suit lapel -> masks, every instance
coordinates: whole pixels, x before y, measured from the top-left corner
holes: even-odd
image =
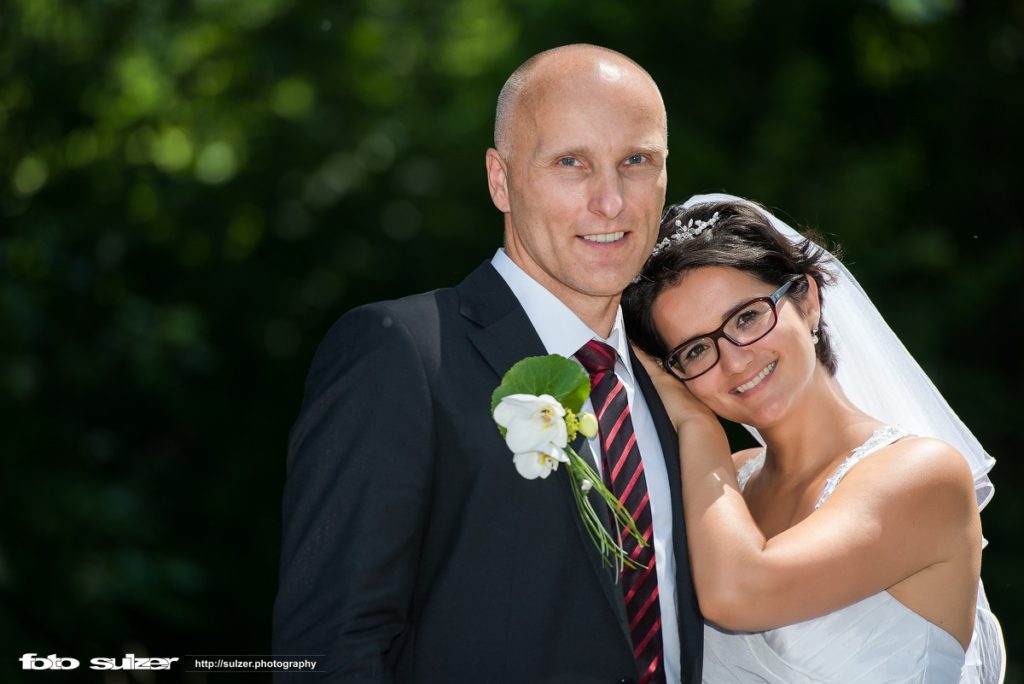
[[[682,519],[681,496],[681,472],[678,457],[678,439],[675,431],[654,386],[641,362],[630,348],[630,358],[634,376],[640,389],[643,394],[654,423],[664,458],[672,494],[674,523]]]
[[[544,346],[524,311],[508,286],[489,263],[486,262],[475,270],[456,288],[460,298],[460,313],[477,324],[479,329],[469,334],[469,339],[495,372],[499,380],[510,367],[525,357],[546,354]]]
[[[581,518],[574,499],[570,496],[565,498],[569,503],[569,512],[576,524],[581,542],[586,545],[588,551],[587,556],[595,573],[599,576],[605,594],[628,643],[632,643],[621,585],[618,584],[615,569],[604,561],[595,547],[592,539]],[[587,496],[606,530],[614,532],[610,515],[604,500],[592,489]],[[578,454],[597,472],[595,457],[590,448],[587,440],[579,435],[577,439],[572,445]],[[567,472],[564,477],[567,489],[570,485]]]
[[[683,511],[682,487],[677,434],[646,371],[631,350],[631,363],[639,388],[643,392],[661,443],[672,501],[673,543],[676,560],[677,606],[682,655],[683,681],[699,682],[701,678],[701,654],[703,650],[703,624],[692,580]]]
[[[456,288],[460,298],[460,313],[480,327],[468,335],[469,339],[496,374],[495,388],[507,369],[523,358],[547,353],[530,320],[510,289],[488,261],[475,270]],[[631,638],[620,586],[616,583],[615,570],[604,564],[587,531],[578,511],[565,467],[557,475],[563,489],[566,512],[575,524],[593,570],[598,576],[603,590],[628,642]],[[580,435],[572,447],[596,470],[596,463],[585,438]],[[589,495],[592,504],[608,530],[610,525],[605,504],[593,490]]]
[[[681,579],[684,575],[689,582],[689,564],[682,504],[681,471],[678,457],[679,451],[677,434],[646,371],[631,349],[630,354],[633,371],[639,388],[644,396],[653,420],[662,450],[668,479],[672,506],[673,534],[673,544],[677,561],[677,576]]]

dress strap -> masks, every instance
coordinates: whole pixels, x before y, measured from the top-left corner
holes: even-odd
[[[851,468],[865,458],[878,450],[891,444],[908,435],[909,433],[895,426],[887,425],[878,429],[860,446],[854,449],[851,453],[827,480],[824,489],[815,506],[815,511],[822,506]]]
[[[745,487],[751,476],[763,467],[765,460],[765,450],[761,449],[759,453],[742,464],[737,473],[737,479],[739,488],[742,493]]]

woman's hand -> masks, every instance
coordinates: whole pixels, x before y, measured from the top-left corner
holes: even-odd
[[[677,431],[683,423],[695,419],[709,419],[717,421],[716,417],[708,407],[690,393],[686,385],[666,371],[658,361],[641,350],[634,345],[633,350],[642,363],[645,369],[652,380],[669,417]]]

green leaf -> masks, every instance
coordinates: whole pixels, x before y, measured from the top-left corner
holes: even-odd
[[[578,414],[590,392],[590,380],[588,375],[578,363],[559,355],[553,355],[527,357],[518,362],[509,369],[504,376],[501,383],[492,394],[491,405],[491,413],[504,397],[512,394],[551,395],[567,409]]]

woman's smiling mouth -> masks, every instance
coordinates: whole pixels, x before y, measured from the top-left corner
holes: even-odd
[[[738,386],[731,391],[731,393],[740,394],[747,392],[757,386],[772,373],[777,365],[778,361],[773,361],[749,381]]]

